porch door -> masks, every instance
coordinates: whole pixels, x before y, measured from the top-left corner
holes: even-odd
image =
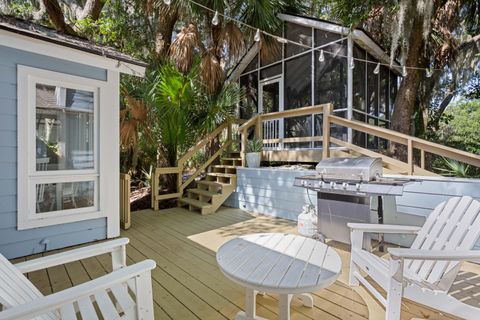
[[[283,78],[281,77],[272,78],[264,80],[259,83],[259,113],[267,113],[284,111],[283,94]],[[284,127],[283,118],[278,119],[274,119],[263,122],[263,139],[267,140],[264,144],[264,150],[278,150],[283,148]]]

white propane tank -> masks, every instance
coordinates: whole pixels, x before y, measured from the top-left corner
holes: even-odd
[[[299,234],[308,237],[312,237],[317,234],[317,227],[316,229],[317,219],[315,206],[311,205],[304,205],[302,213],[298,217],[298,221],[297,225]]]

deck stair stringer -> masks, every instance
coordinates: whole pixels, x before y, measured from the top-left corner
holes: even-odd
[[[220,159],[221,164],[213,165],[208,167],[205,179],[197,181],[196,187],[187,189],[185,195],[179,199],[179,205],[188,207],[189,211],[198,211],[203,215],[210,214],[216,212],[227,199],[236,189],[236,179],[237,167],[241,166],[242,160],[238,152],[229,152],[227,156]]]

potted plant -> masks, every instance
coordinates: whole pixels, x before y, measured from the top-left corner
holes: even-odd
[[[248,141],[247,148],[246,158],[247,166],[251,168],[256,168],[260,167],[261,157],[261,153],[263,146],[263,140],[258,138],[254,138],[253,140]]]

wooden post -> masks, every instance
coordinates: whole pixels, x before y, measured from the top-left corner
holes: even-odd
[[[230,141],[232,141],[232,126],[233,122],[229,122],[229,123],[227,127],[227,135],[226,139],[227,143]],[[229,144],[227,151],[230,152],[231,150],[232,144]]]
[[[157,168],[155,168],[152,184],[151,189],[152,187],[152,193],[151,197],[152,203],[152,208],[155,210],[153,211],[158,211],[158,202],[157,197],[159,190],[159,184],[160,182],[159,175],[157,172]]]
[[[406,172],[410,175],[412,175],[414,171],[413,154],[413,143],[412,139],[408,139],[407,144],[407,154],[408,172]]]
[[[326,159],[330,157],[330,121],[329,116],[331,115],[332,111],[332,104],[326,104],[325,106],[324,104],[323,115],[323,122],[322,153],[322,159]]]
[[[425,169],[425,151],[426,150],[422,149],[420,151],[421,154],[420,163],[422,169]]]
[[[245,161],[246,155],[245,157],[246,152],[247,138],[247,130],[243,130],[240,132],[241,138],[241,151],[240,153],[242,161],[242,166],[244,167],[246,164],[246,159]]]
[[[130,211],[130,192],[131,180],[129,174],[120,174],[120,223],[121,227],[125,230],[129,228],[131,224]]]
[[[255,138],[260,139],[262,139],[262,120],[260,115],[257,115],[257,117],[255,123],[255,130],[254,132]]]

